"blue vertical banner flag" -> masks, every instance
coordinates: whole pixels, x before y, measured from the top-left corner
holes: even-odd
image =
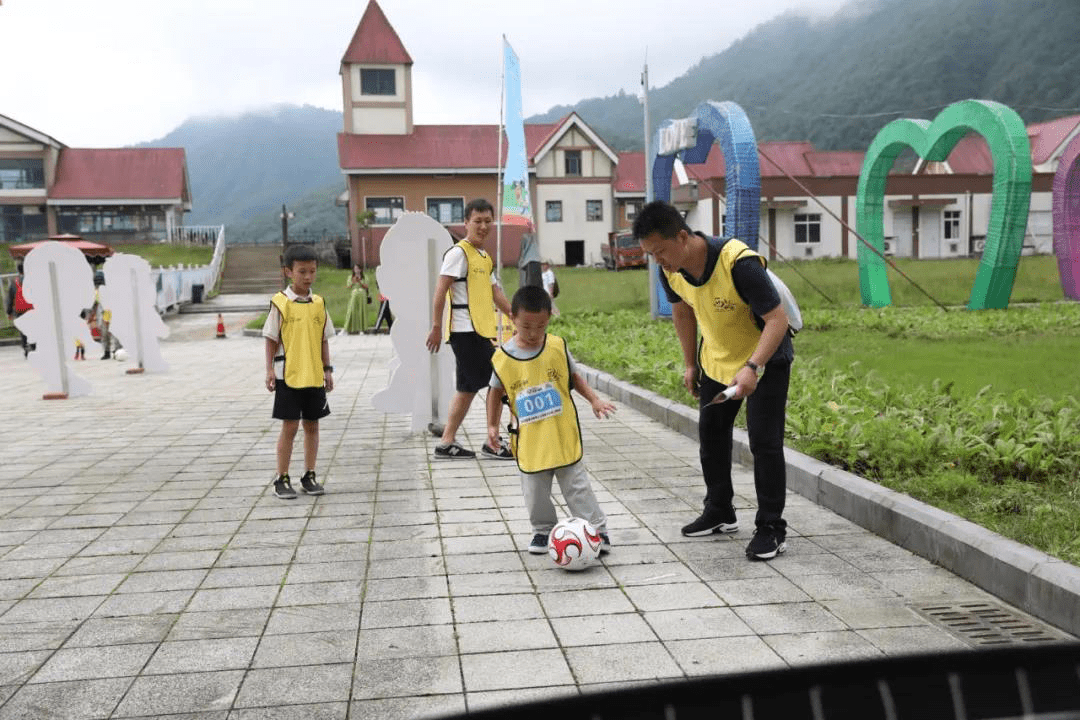
[[[529,187],[528,167],[522,108],[520,68],[518,57],[504,36],[504,70],[505,78],[504,99],[504,121],[507,144],[506,164],[502,181],[502,224],[532,227],[534,222]]]

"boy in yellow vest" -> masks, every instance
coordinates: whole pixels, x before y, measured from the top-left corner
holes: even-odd
[[[465,207],[467,237],[454,245],[444,255],[433,298],[433,324],[425,345],[431,353],[437,352],[442,341],[448,341],[455,355],[456,367],[456,392],[450,404],[442,438],[434,450],[435,459],[473,459],[476,453],[461,446],[456,439],[456,434],[477,392],[487,386],[492,372],[491,360],[497,332],[495,305],[505,314],[510,314],[510,305],[497,281],[491,258],[482,248],[494,222],[494,207],[485,199],[475,199]],[[495,444],[486,444],[480,449],[483,455],[494,459],[513,460],[510,449],[497,439]],[[448,298],[450,306],[449,319],[444,328],[443,318]]]
[[[661,282],[672,307],[672,317],[685,362],[684,385],[699,401],[700,461],[707,490],[702,515],[681,529],[683,535],[693,537],[738,531],[731,475],[733,424],[743,398],[747,398],[747,425],[758,505],[754,536],[745,550],[749,560],[770,560],[786,550],[786,522],[783,518],[786,490],[786,468],[783,450],[785,414],[793,350],[788,331],[788,320],[777,293],[765,271],[766,260],[735,238],[710,238],[690,230],[678,209],[659,200],[646,205],[634,220],[633,231],[642,248],[662,267]],[[734,397],[725,400],[723,392],[734,385]],[[699,347],[696,341],[699,327],[703,338]]]
[[[534,535],[527,548],[530,554],[547,553],[548,535],[558,520],[550,495],[553,476],[557,477],[562,494],[572,516],[585,519],[598,530],[601,540],[601,554],[609,552],[611,545],[606,529],[606,519],[592,490],[582,458],[582,441],[576,407],[570,395],[571,388],[586,398],[597,418],[605,418],[616,409],[613,405],[597,396],[576,371],[574,361],[562,338],[545,333],[552,314],[551,299],[545,289],[537,286],[523,286],[513,296],[510,313],[515,327],[514,336],[497,350],[492,359],[493,368],[487,400],[488,444],[497,443],[502,400],[505,395],[517,430],[511,434],[511,445],[519,467],[523,494]]]
[[[334,334],[333,325],[322,298],[310,292],[317,273],[317,257],[311,247],[291,244],[283,255],[284,273],[291,281],[290,286],[274,295],[262,333],[265,339],[266,388],[275,393],[273,417],[283,421],[277,445],[277,470],[273,484],[275,495],[283,499],[295,499],[298,495],[292,488],[288,471],[295,437],[299,426],[303,423],[305,472],[301,479],[302,491],[310,495],[322,495],[325,489],[316,481],[315,468],[319,439],[319,420],[330,413],[326,396],[334,387],[328,341]]]

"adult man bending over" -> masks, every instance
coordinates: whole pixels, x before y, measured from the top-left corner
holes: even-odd
[[[758,507],[754,535],[745,552],[750,560],[768,560],[785,551],[786,523],[782,516],[785,504],[786,474],[783,443],[785,412],[793,350],[788,331],[788,320],[776,291],[765,271],[766,260],[735,238],[711,238],[690,230],[679,211],[668,203],[657,201],[647,204],[634,220],[633,232],[640,245],[662,268],[661,281],[672,308],[673,321],[685,362],[684,385],[699,401],[699,455],[707,491],[701,516],[681,529],[683,535],[693,537],[738,531],[731,478],[733,424],[743,398],[747,398],[747,428],[754,461],[754,476]],[[734,396],[726,401],[721,393],[735,385]],[[696,344],[698,327],[703,338],[699,349]]]
[[[475,453],[461,446],[456,440],[456,434],[477,391],[488,386],[492,372],[491,358],[494,352],[497,332],[494,306],[509,316],[510,304],[497,282],[491,258],[482,248],[494,222],[494,208],[486,199],[475,199],[465,207],[466,238],[458,242],[445,253],[433,299],[433,325],[425,344],[431,353],[437,352],[442,341],[446,338],[454,352],[456,363],[456,391],[450,403],[447,420],[441,440],[434,450],[434,457],[440,459],[465,459],[475,457]],[[496,449],[485,443],[480,450],[485,456],[512,461],[513,455],[503,442]],[[447,328],[442,327],[445,303],[450,298],[450,320]]]

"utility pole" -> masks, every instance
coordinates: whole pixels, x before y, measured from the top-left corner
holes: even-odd
[[[282,246],[283,250],[288,247],[288,220],[296,216],[292,213],[289,213],[286,208],[286,205],[283,203],[280,216],[282,224]]]

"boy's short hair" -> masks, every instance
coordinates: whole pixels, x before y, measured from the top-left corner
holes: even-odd
[[[654,233],[659,233],[661,237],[670,239],[676,237],[681,230],[692,232],[680,211],[671,204],[658,200],[646,204],[636,216],[633,222],[632,231],[635,239],[640,240]]]
[[[538,286],[527,285],[519,288],[512,297],[511,306],[511,315],[517,315],[520,311],[535,312],[546,312],[550,314],[552,310],[551,298],[545,289]]]
[[[481,198],[476,198],[468,203],[465,208],[464,215],[466,222],[470,219],[471,215],[475,212],[490,212],[494,218],[494,207],[487,199]]]
[[[300,262],[313,261],[318,262],[318,257],[313,248],[307,245],[299,244],[296,244],[287,246],[283,258],[283,267],[292,269],[296,262]]]
[[[16,265],[17,274],[21,274],[20,275],[24,273],[24,266],[21,262]]]

